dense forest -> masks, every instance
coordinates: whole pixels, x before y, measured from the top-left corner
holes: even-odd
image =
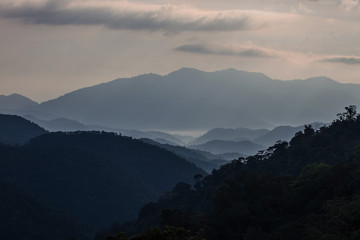
[[[63,132],[49,133],[35,125],[16,117],[3,116],[2,120],[9,123],[7,131],[16,131],[18,125],[35,131],[26,130],[22,141],[31,139],[24,144],[13,142],[14,146],[6,138],[0,146],[0,223],[1,239],[27,239],[31,240],[54,239],[74,239],[119,240],[243,240],[304,240],[310,239],[331,240],[339,239],[352,240],[360,238],[360,116],[356,115],[356,106],[349,106],[329,125],[316,130],[310,125],[305,125],[304,131],[299,131],[289,142],[279,141],[272,146],[252,156],[239,158],[214,170],[208,175],[196,166],[171,152],[150,144],[114,133],[100,132]],[[191,156],[200,152],[188,152],[178,147],[177,154]]]
[[[195,175],[197,182],[192,186],[186,183],[179,183],[169,192],[163,195],[158,201],[147,204],[139,212],[137,221],[113,225],[109,229],[98,232],[96,239],[141,240],[155,239],[174,240],[220,239],[225,240],[264,240],[343,239],[360,239],[360,118],[356,113],[356,106],[349,106],[344,113],[338,114],[338,118],[329,126],[325,126],[316,131],[308,124],[302,132],[298,132],[290,142],[278,142],[273,146],[251,157],[240,158],[213,171],[210,176]]]
[[[30,240],[55,239],[70,239],[70,236],[89,239],[93,234],[93,230],[105,227],[116,221],[126,221],[135,219],[140,208],[149,201],[154,201],[165,191],[172,188],[177,182],[184,181],[192,184],[194,174],[206,174],[202,169],[170,152],[158,147],[116,133],[98,132],[64,132],[48,133],[43,130],[43,134],[33,138],[24,144],[14,146],[0,143],[0,225],[4,226],[0,230],[0,239],[26,239]],[[26,123],[30,127],[36,126],[23,119],[20,124]],[[13,124],[14,128],[7,129],[15,132],[19,129]],[[17,120],[22,118],[13,116],[8,116]]]
[[[76,219],[65,212],[54,208],[41,198],[19,188],[13,184],[0,182],[0,238],[3,240],[34,240],[54,240],[77,239],[90,239],[94,232],[92,228]]]

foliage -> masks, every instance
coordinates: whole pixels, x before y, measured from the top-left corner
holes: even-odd
[[[196,182],[196,188],[176,194],[175,188],[168,197],[146,206],[142,210],[137,221],[123,226],[122,230],[131,234],[142,231],[151,226],[163,227],[167,225],[186,228],[193,233],[203,229],[205,238],[209,240],[223,239],[227,240],[240,239],[253,240],[258,239],[269,240],[342,239],[349,240],[358,239],[360,235],[360,162],[360,118],[356,114],[355,106],[349,106],[339,119],[333,122],[330,126],[324,127],[316,131],[310,126],[305,126],[304,132],[298,132],[290,142],[278,142],[268,149],[248,158],[241,158],[223,166],[218,170],[214,170],[211,174]]]
[[[50,133],[34,138],[24,146],[18,147],[0,145],[0,180],[13,182],[33,193],[42,197],[55,207],[63,209],[94,227],[104,227],[116,221],[122,221],[134,219],[141,207],[148,202],[153,201],[164,191],[170,189],[177,183],[181,181],[192,183],[194,174],[205,174],[202,170],[181,158],[163,149],[126,137],[112,133],[98,132],[59,132]]]
[[[85,224],[81,223],[73,217],[64,212],[55,209],[42,199],[27,192],[12,184],[0,182],[0,238],[3,240],[48,240],[81,239],[89,239],[93,233],[93,230]]]
[[[195,234],[191,236],[189,231],[184,228],[178,227],[167,226],[163,229],[162,229],[155,227],[150,228],[139,234],[129,238],[123,233],[120,233],[114,236],[111,236],[107,237],[107,240],[204,240],[202,236],[202,231],[200,231]]]
[[[356,111],[356,107],[355,105],[351,105],[347,107],[345,107],[345,109],[346,111],[342,113],[338,113],[337,115],[339,119],[337,120],[342,121],[352,121],[356,120],[356,115],[357,117]]]

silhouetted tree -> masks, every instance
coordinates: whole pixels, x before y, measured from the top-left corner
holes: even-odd
[[[338,117],[340,121],[351,121],[356,119],[357,114],[356,110],[356,106],[355,105],[351,105],[347,107],[345,107],[345,109],[346,111],[342,113],[338,113],[337,116]]]
[[[305,125],[304,128],[304,135],[306,136],[310,136],[314,134],[315,132],[315,131],[311,125]]]

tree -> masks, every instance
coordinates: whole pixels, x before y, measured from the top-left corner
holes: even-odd
[[[338,113],[337,116],[339,121],[352,121],[356,119],[357,115],[356,109],[356,105],[351,105],[347,107],[345,107],[345,109],[346,111],[342,113]]]
[[[200,189],[202,185],[202,183],[203,175],[201,174],[196,174],[195,176],[194,174],[194,178],[193,176],[195,182],[194,187],[196,189]]]
[[[305,125],[304,128],[304,135],[306,136],[310,136],[314,134],[315,132],[315,131],[311,125]]]

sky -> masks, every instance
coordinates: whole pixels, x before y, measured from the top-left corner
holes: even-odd
[[[213,71],[231,68],[254,72],[261,72],[272,78],[284,80],[303,79],[315,76],[326,76],[343,83],[360,83],[360,0],[179,0],[55,0],[0,0],[0,94],[19,93],[39,102],[54,98],[76,89],[110,81],[117,78],[134,76],[151,72],[164,75],[183,67],[190,67],[205,71]]]

